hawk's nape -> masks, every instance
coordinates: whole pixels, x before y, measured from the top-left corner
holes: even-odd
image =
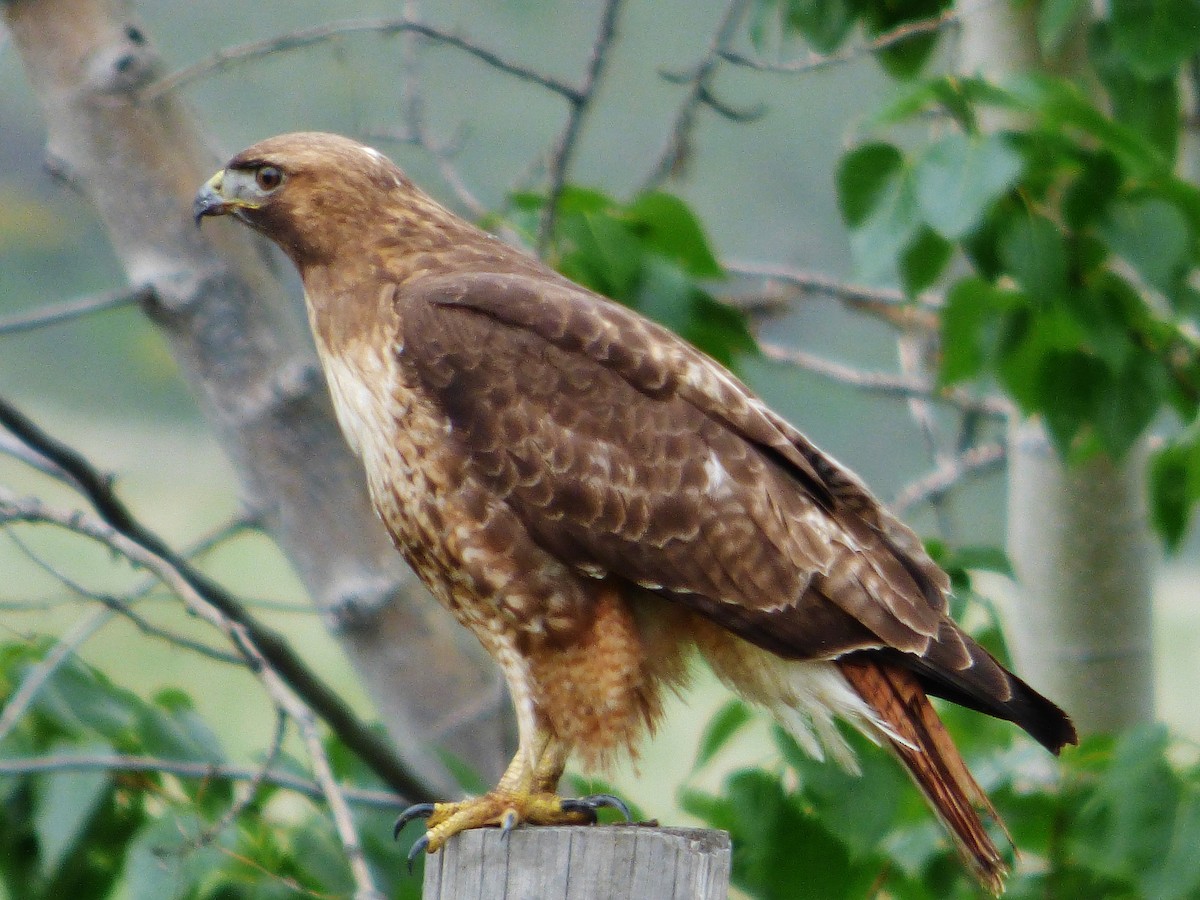
[[[929,703],[929,694],[1014,722],[1055,753],[1077,738],[1067,715],[999,664],[947,616],[948,580],[912,533],[875,500],[863,484],[768,408],[728,371],[660,326],[572,282],[444,209],[420,191],[384,155],[344,137],[306,132],[272,138],[239,153],[197,195],[196,218],[230,213],[279,244],[300,270],[316,343],[342,430],[363,463],[373,502],[397,547],[438,600],[475,634],[500,665],[512,694],[519,727],[519,750],[497,787],[483,797],[414,810],[430,817],[420,846],[435,851],[455,832],[478,826],[594,821],[597,803],[560,799],[554,791],[570,754],[595,765],[626,749],[660,717],[662,688],[682,683],[693,650],[737,693],[773,712],[807,749],[855,768],[853,755],[834,723],[843,718],[897,755],[941,819],[982,884],[999,893],[1007,866],[979,814],[1000,823]]]

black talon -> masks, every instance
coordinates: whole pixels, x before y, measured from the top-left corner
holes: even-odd
[[[580,812],[588,815],[593,825],[597,820],[597,811],[601,808],[611,808],[621,813],[627,823],[632,823],[632,815],[627,805],[617,796],[610,794],[597,794],[574,799],[565,799],[560,803],[563,810],[569,812]]]
[[[427,832],[419,838],[411,847],[407,857],[407,864],[409,876],[413,874],[413,869],[416,858],[428,847],[429,841],[429,836]]]
[[[510,835],[517,823],[517,816],[514,810],[510,809],[504,813],[501,822],[501,841],[506,843]]]
[[[435,803],[421,803],[410,806],[403,811],[398,818],[394,826],[393,833],[394,839],[398,839],[399,835],[402,830],[408,823],[417,819],[428,818],[435,810]]]

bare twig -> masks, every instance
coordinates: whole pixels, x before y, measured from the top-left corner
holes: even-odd
[[[723,61],[747,7],[746,0],[731,0],[719,24],[703,59],[686,78],[671,79],[691,85],[677,110],[664,148],[658,160],[643,184],[643,189],[648,190],[655,188],[674,175],[679,173],[689,157],[691,137],[699,110],[706,106],[727,114],[733,112],[735,117],[741,114],[728,109],[715,98],[712,83],[717,69]]]
[[[243,664],[241,657],[159,627],[133,610],[133,604],[147,594],[158,582],[154,580],[122,597],[92,590],[71,578],[37,553],[9,528],[3,528],[9,538],[28,559],[70,590],[82,597],[102,604],[106,608],[99,612],[105,615],[105,622],[114,614],[124,617],[137,627],[143,634],[162,639],[174,645],[227,664]],[[55,649],[43,659],[42,665],[49,665],[51,673],[63,660],[57,657],[58,645]],[[0,741],[7,731],[0,727]],[[73,652],[83,641],[68,648]]]
[[[58,753],[50,755],[18,758],[0,758],[0,776],[15,776],[40,773],[95,771],[168,774],[179,778],[241,782],[258,782],[272,785],[320,800],[325,796],[320,785],[286,771],[271,769],[264,771],[258,767],[196,762],[137,755],[98,755]],[[349,803],[371,808],[396,809],[406,802],[402,796],[390,792],[343,786],[340,791]]]
[[[280,634],[258,622],[236,598],[169,548],[165,542],[138,522],[112,491],[107,479],[95,470],[82,455],[48,435],[10,405],[0,399],[0,423],[38,452],[66,470],[100,515],[107,527],[121,538],[166,561],[190,589],[245,629],[255,647],[329,725],[343,742],[392,787],[417,802],[433,799],[434,791],[397,756],[386,740],[364,725],[345,702],[312,671]]]
[[[804,292],[819,294],[833,298],[849,309],[879,318],[897,327],[936,330],[940,323],[939,315],[942,304],[941,297],[929,293],[915,299],[907,298],[900,290],[871,287],[845,282],[827,275],[775,264],[740,261],[726,261],[723,265],[728,274],[749,278],[760,278],[770,282],[786,285]]]
[[[421,74],[417,50],[418,36],[410,32],[400,36],[401,90],[401,113],[403,124],[402,129],[370,130],[367,135],[413,145],[422,149],[432,158],[441,176],[465,209],[477,219],[489,211],[469,188],[454,162],[454,158],[461,147],[461,135],[448,139],[435,138],[429,130],[424,113],[424,98],[421,92]],[[405,0],[403,11],[406,19],[414,21],[419,18],[419,9],[416,0]]]
[[[936,336],[931,332],[906,329],[897,334],[897,349],[901,371],[910,378],[924,378],[930,375],[929,355],[936,344]],[[913,396],[907,399],[908,409],[922,436],[935,468],[941,468],[949,464],[950,458],[939,444],[937,422],[933,406],[929,398]],[[928,497],[937,525],[939,536],[945,540],[951,539],[953,527],[944,493]]]
[[[593,44],[583,81],[569,104],[567,119],[550,153],[548,166],[549,184],[546,203],[542,211],[536,246],[539,254],[544,254],[552,237],[559,206],[572,156],[576,148],[583,121],[593,102],[616,32],[616,24],[622,0],[606,0],[600,19],[599,29]]]
[[[348,34],[373,33],[386,37],[404,33],[412,33],[463,51],[496,70],[542,87],[573,102],[577,102],[578,89],[562,81],[510,60],[467,39],[425,23],[403,17],[399,18],[359,19],[337,21],[223,49],[150,85],[142,95],[147,100],[172,92],[200,78],[234,64],[325,42]]]
[[[837,382],[872,392],[901,399],[924,398],[998,418],[1007,417],[1011,411],[1010,403],[999,397],[977,398],[957,389],[939,389],[932,380],[900,376],[888,373],[868,372],[797,349],[760,341],[758,346],[768,359],[797,367]]]
[[[266,682],[277,681],[277,697],[285,704],[284,708],[297,723],[309,755],[315,781],[320,787],[333,819],[356,886],[355,900],[385,900],[384,895],[375,887],[372,875],[364,854],[347,800],[335,776],[321,740],[316,720],[307,706],[299,702],[285,684],[269,671],[264,673]]]
[[[790,62],[778,63],[765,62],[728,50],[722,53],[723,59],[731,64],[763,72],[783,74],[794,74],[807,72],[856,59],[866,55],[873,54],[916,37],[931,34],[957,24],[958,18],[956,9],[952,8],[939,15],[920,20],[904,23],[879,35],[871,41],[846,47],[834,53],[829,54],[809,53],[802,58]]]
[[[183,600],[190,611],[222,632],[244,656],[274,702],[299,725],[312,762],[314,776],[331,811],[357,886],[356,898],[364,900],[384,900],[375,886],[363,856],[345,798],[334,776],[320,739],[315,717],[263,655],[246,626],[232,619],[202,595],[172,561],[164,558],[95,517],[80,512],[56,510],[30,498],[21,498],[0,486],[0,519],[49,523],[95,539],[114,549],[131,562],[151,572]]]
[[[153,288],[142,286],[102,292],[43,306],[28,312],[0,317],[0,335],[13,334],[68,322],[97,312],[151,301],[154,296]]]
[[[935,502],[967,477],[986,474],[1000,469],[1005,464],[1006,448],[1002,442],[993,442],[975,446],[957,456],[940,463],[935,469],[910,484],[900,491],[890,505],[897,514],[901,514],[922,502]]]
[[[282,707],[276,706],[277,715],[275,728],[271,744],[262,762],[248,780],[248,789],[241,798],[235,800],[217,821],[205,827],[192,843],[196,848],[209,844],[256,802],[261,787],[267,782],[268,776],[278,759],[287,733],[288,717]]]

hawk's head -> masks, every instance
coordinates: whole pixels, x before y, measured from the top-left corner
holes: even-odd
[[[203,186],[195,198],[193,210],[197,223],[207,216],[231,214],[278,244],[302,270],[309,264],[321,264],[341,252],[361,248],[365,236],[362,224],[427,202],[396,165],[379,152],[342,136],[314,132],[281,135],[262,141],[237,154]]]

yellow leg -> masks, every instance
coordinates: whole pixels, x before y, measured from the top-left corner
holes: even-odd
[[[597,809],[606,806],[617,809],[629,819],[630,815],[623,802],[609,794],[577,799],[563,799],[555,793],[568,756],[567,748],[540,729],[533,739],[530,753],[521,746],[496,787],[483,796],[450,803],[422,804],[405,811],[396,823],[396,834],[412,819],[428,816],[426,834],[414,844],[409,856],[410,861],[423,850],[436,853],[453,834],[479,827],[500,827],[507,831],[522,823],[537,825],[574,825],[595,823]]]

